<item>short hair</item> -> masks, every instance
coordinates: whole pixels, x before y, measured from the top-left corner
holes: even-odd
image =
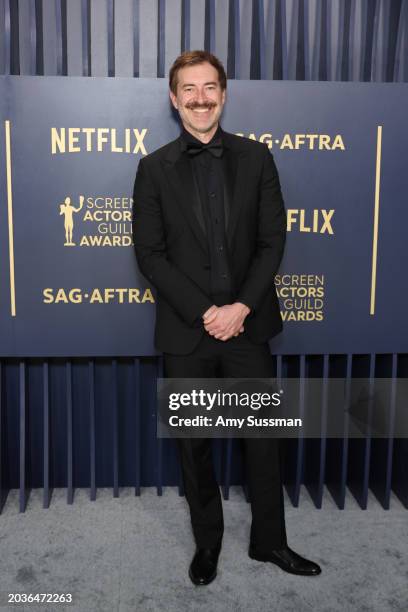
[[[177,57],[170,69],[169,74],[169,86],[171,91],[176,95],[177,91],[177,77],[179,69],[189,66],[193,66],[207,62],[217,69],[220,85],[222,90],[225,90],[227,86],[227,77],[222,62],[214,55],[208,51],[200,50],[195,50],[191,51],[186,51]]]

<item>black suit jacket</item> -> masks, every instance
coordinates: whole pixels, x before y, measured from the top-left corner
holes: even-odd
[[[180,137],[140,160],[135,179],[133,197],[133,238],[137,262],[142,273],[157,290],[155,344],[158,350],[174,354],[187,354],[193,351],[205,330],[200,317],[214,302],[210,294],[209,256],[199,197],[194,182],[190,160],[180,149]],[[223,131],[225,163],[225,194],[228,198],[230,211],[226,230],[234,287],[233,301],[245,303],[253,310],[243,323],[247,334],[254,343],[262,343],[277,334],[283,328],[274,281],[283,253],[286,233],[286,218],[277,169],[267,145]]]

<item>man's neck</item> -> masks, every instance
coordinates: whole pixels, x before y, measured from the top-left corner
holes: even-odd
[[[203,132],[198,132],[193,129],[189,126],[186,126],[183,122],[183,126],[186,131],[187,131],[192,135],[206,145],[209,141],[210,142],[218,128],[219,124],[217,121],[217,123],[209,132],[201,133]]]

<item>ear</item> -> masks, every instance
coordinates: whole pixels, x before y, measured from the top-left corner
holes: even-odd
[[[178,110],[177,98],[171,90],[169,90],[169,95],[172,103],[175,109],[176,108]]]
[[[224,89],[222,93],[222,102],[223,106],[225,104],[226,96],[226,89]]]

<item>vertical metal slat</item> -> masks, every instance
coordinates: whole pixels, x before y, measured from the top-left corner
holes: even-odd
[[[140,372],[140,358],[134,358],[134,388],[136,400],[135,407],[135,418],[136,422],[135,425],[136,429],[135,458],[135,495],[140,497],[141,491],[141,400],[140,402],[141,395],[141,391],[140,387],[141,383]]]
[[[6,452],[4,441],[6,437],[7,432],[5,430],[5,407],[2,401],[2,363],[0,360],[0,514],[1,514],[9,492],[8,483],[6,479]]]
[[[388,510],[390,507],[390,503],[392,480],[392,467],[394,444],[394,436],[398,434],[395,431],[396,403],[397,384],[398,354],[393,354],[392,357],[391,388],[390,405],[390,413],[386,465],[386,472],[384,496],[384,508]]]
[[[204,49],[214,54],[215,48],[215,0],[205,0],[205,12],[204,35]]]
[[[91,76],[92,72],[91,41],[91,13],[90,0],[81,0],[81,13],[82,35],[82,72],[83,76]]]
[[[181,0],[182,4],[182,13],[181,36],[181,51],[183,52],[190,49],[190,0]]]
[[[325,354],[323,358],[323,378],[322,401],[321,428],[320,453],[320,460],[318,480],[317,491],[315,502],[316,507],[320,509],[322,506],[324,487],[326,463],[327,433],[328,400],[329,378],[329,355]]]
[[[303,478],[304,462],[304,442],[303,433],[302,430],[299,434],[297,449],[296,468],[296,476],[293,500],[296,508],[299,504],[300,489]],[[306,376],[306,355],[300,355],[300,378],[299,401],[299,417],[303,422],[304,417],[307,387]]]
[[[133,69],[134,77],[139,77],[140,73],[140,19],[139,0],[134,0],[133,9]]]
[[[107,25],[108,23],[107,32],[108,58],[108,76],[113,77],[115,76],[115,0],[108,0],[107,3]]]
[[[19,508],[20,512],[25,512],[26,507],[29,495],[27,479],[27,444],[28,426],[27,417],[26,394],[26,375],[25,362],[20,360],[19,367],[19,414],[20,418],[19,437]]]
[[[155,437],[157,441],[156,464],[156,481],[157,495],[162,497],[163,491],[163,471],[162,467],[163,463],[163,439]],[[157,373],[157,377],[163,378],[163,357],[159,356],[157,364],[158,368]],[[155,417],[156,417],[155,422],[157,428],[157,413],[158,409],[157,402],[157,392],[155,388],[155,396],[154,400],[155,412],[156,412]]]
[[[42,370],[43,376],[43,508],[49,508],[51,499],[50,482],[50,421],[49,398],[49,366],[48,361],[44,361]]]
[[[86,45],[86,28],[84,38],[84,26],[82,13],[83,7],[82,0],[70,0],[64,8],[65,14],[64,28],[66,33],[66,40],[64,46],[66,57],[66,74],[70,76],[88,76],[84,69],[83,61],[84,59],[84,41]]]
[[[228,29],[228,39],[227,62],[227,77],[234,80],[239,75],[240,67],[240,16],[238,4],[239,0],[229,0]]]
[[[63,23],[62,6],[63,0],[54,0],[55,4],[55,21],[56,43],[56,56],[57,76],[61,76],[65,75],[64,68],[64,62],[63,39],[64,39],[63,32]]]
[[[118,384],[117,359],[112,359],[112,398],[113,420],[112,442],[113,446],[113,497],[119,497],[119,437],[118,418],[119,420],[118,411]]]
[[[365,445],[364,468],[364,475],[362,495],[363,509],[367,509],[369,483],[372,440],[371,435],[372,418],[373,408],[373,400],[375,384],[375,373],[376,355],[371,353],[370,358],[369,388],[369,401],[367,418],[368,430],[368,434],[366,438]]]
[[[162,79],[165,75],[165,40],[166,36],[165,27],[165,0],[158,0],[158,22],[157,53],[157,77]]]
[[[95,502],[97,493],[96,486],[96,426],[95,403],[95,364],[92,358],[88,363],[89,387],[89,407],[90,415],[89,413],[90,431],[90,500]]]
[[[69,359],[66,364],[66,410],[67,442],[67,503],[72,505],[74,496],[73,481],[73,422],[72,399],[72,365]]]
[[[346,496],[347,477],[349,450],[349,412],[351,400],[351,390],[352,374],[353,356],[350,354],[347,355],[346,378],[345,403],[345,408],[344,433],[342,449],[340,478],[338,504],[339,509],[344,509]]]

